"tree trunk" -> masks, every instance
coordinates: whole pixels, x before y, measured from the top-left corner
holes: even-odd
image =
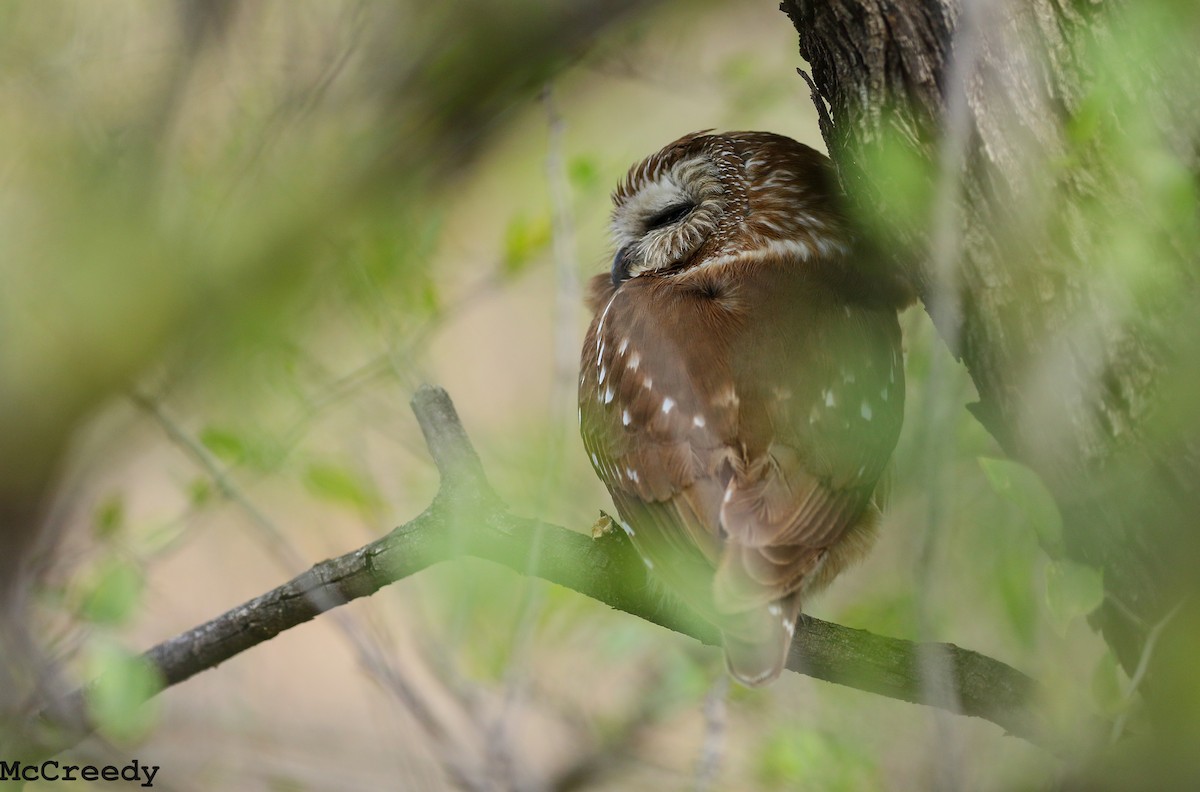
[[[1119,4],[1042,0],[966,3],[949,0],[785,0],[782,6],[800,34],[800,48],[832,118],[822,128],[852,200],[882,213],[895,265],[911,280],[950,350],[965,363],[981,398],[971,409],[1009,455],[1033,468],[1052,492],[1063,518],[1063,551],[1068,559],[1102,569],[1106,598],[1091,618],[1132,678],[1145,657],[1149,671],[1141,687],[1159,721],[1197,733],[1196,639],[1195,572],[1200,554],[1200,435],[1191,396],[1197,392],[1196,239],[1197,111],[1183,77],[1198,73],[1186,41],[1196,39],[1196,11],[1159,6],[1152,11]],[[929,165],[916,188],[872,169],[898,149]],[[920,212],[895,211],[899,202],[917,199],[923,189],[929,194]],[[1156,649],[1148,639],[1168,617]]]

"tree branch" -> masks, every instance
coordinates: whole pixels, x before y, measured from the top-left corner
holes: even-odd
[[[590,598],[711,645],[720,645],[717,629],[664,597],[654,586],[630,542],[622,531],[610,531],[597,538],[510,513],[493,491],[449,397],[441,388],[422,386],[411,403],[442,479],[439,492],[425,512],[379,539],[345,555],[318,563],[297,577],[147,651],[144,656],[160,673],[165,687],[173,686],[340,604],[365,596],[433,565],[463,555],[485,559],[574,590]],[[962,714],[984,718],[1031,742],[1054,749],[1051,731],[1037,709],[1039,686],[1033,679],[998,660],[949,644],[918,644],[806,617],[798,624],[787,667],[795,672],[909,702],[936,704],[923,700],[918,658],[923,651],[944,651],[960,696]],[[30,751],[44,756],[67,748],[87,733],[78,727]],[[82,712],[82,692],[75,693],[72,709]],[[60,720],[63,707],[45,717]]]

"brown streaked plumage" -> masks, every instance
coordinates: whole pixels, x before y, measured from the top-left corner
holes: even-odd
[[[614,193],[613,231],[618,248],[612,272],[592,279],[588,301],[595,315],[582,349],[579,401],[583,441],[638,551],[657,577],[722,630],[729,670],[744,685],[766,684],[781,673],[803,596],[826,584],[869,546],[878,512],[872,495],[895,444],[903,416],[904,385],[897,311],[907,299],[893,287],[875,287],[857,264],[824,156],[794,141],[767,133],[689,134],[633,167]]]

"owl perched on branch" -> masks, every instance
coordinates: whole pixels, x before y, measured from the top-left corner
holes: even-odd
[[[579,397],[581,433],[593,466],[612,496],[626,531],[651,572],[721,631],[730,673],[745,685],[765,685],[782,673],[803,598],[822,587],[870,546],[879,513],[872,497],[899,435],[903,415],[904,381],[897,311],[909,300],[905,290],[876,276],[852,247],[826,157],[790,139],[765,132],[687,135],[633,167],[615,192],[612,225],[617,248],[610,273],[593,278],[587,300],[595,315],[582,349]]]

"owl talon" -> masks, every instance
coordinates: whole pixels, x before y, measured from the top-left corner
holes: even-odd
[[[597,540],[613,532],[616,526],[615,520],[605,512],[601,511],[601,516],[593,525],[591,531],[593,540]]]

